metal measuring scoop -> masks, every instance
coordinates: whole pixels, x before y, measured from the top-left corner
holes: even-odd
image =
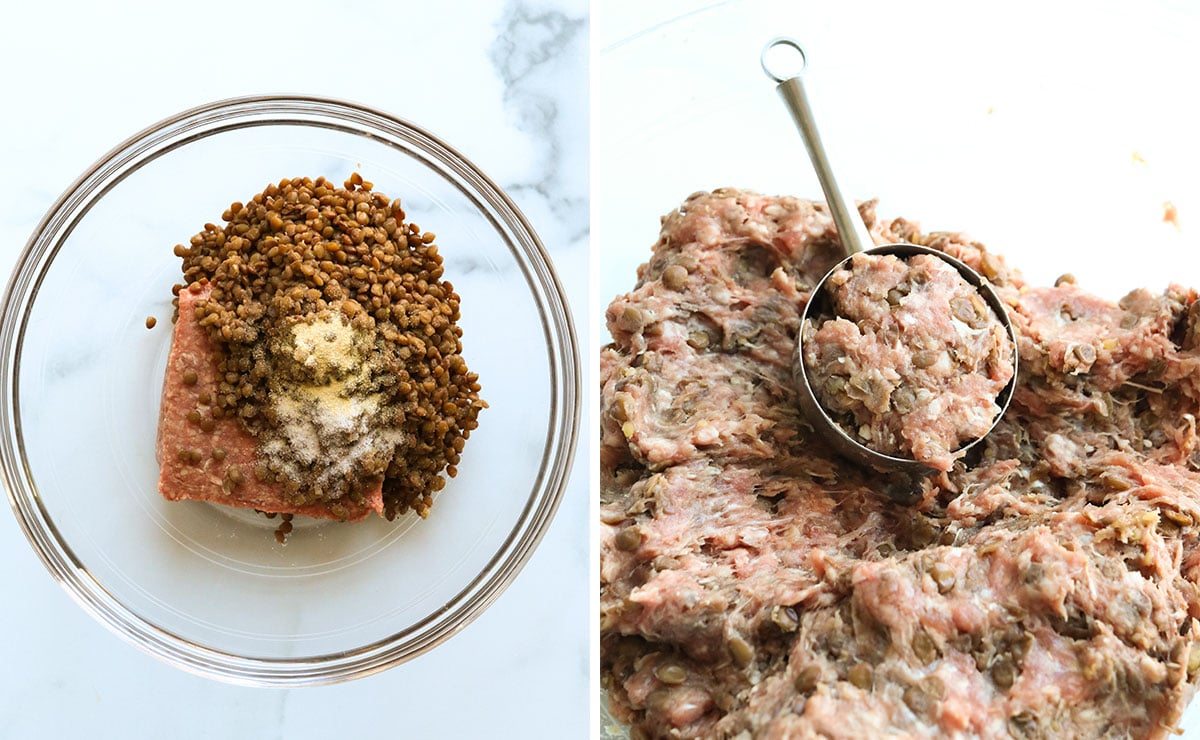
[[[837,183],[822,144],[800,75],[808,64],[803,48],[793,39],[782,37],[771,40],[763,49],[760,60],[765,73],[778,84],[777,88],[799,129],[821,184],[846,257],[826,273],[813,289],[802,317],[801,327],[812,317],[833,314],[824,284],[834,272],[847,267],[853,254],[860,252],[876,255],[892,255],[902,259],[919,254],[933,255],[954,267],[970,285],[974,285],[1003,326],[1010,342],[1014,369],[1013,377],[997,398],[999,410],[987,432],[993,430],[1009,406],[1016,384],[1017,355],[1015,333],[1004,304],[984,277],[962,262],[939,250],[919,245],[901,243],[876,246],[858,211],[843,195]],[[899,473],[887,490],[888,496],[901,503],[912,503],[920,496],[919,480],[935,471],[916,459],[882,453],[857,441],[832,419],[816,398],[803,358],[802,333],[798,338],[793,368],[802,411],[817,432],[837,453],[850,460],[880,472]],[[788,47],[799,53],[800,68],[791,76],[785,77],[775,74],[767,63],[768,52],[779,46]],[[957,455],[984,438],[980,436],[955,450]]]

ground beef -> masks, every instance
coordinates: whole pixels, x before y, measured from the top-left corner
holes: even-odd
[[[632,725],[634,737],[1055,737],[1163,737],[1178,721],[1200,674],[1200,528],[1200,458],[1195,425],[1200,408],[1200,307],[1192,290],[1135,291],[1116,305],[1091,296],[1067,280],[1052,288],[1031,288],[997,256],[959,234],[922,234],[911,221],[876,219],[871,203],[861,210],[880,241],[921,243],[942,250],[980,271],[994,283],[1018,331],[1021,374],[1012,405],[994,432],[937,480],[926,481],[917,506],[900,506],[881,493],[888,477],[842,462],[814,435],[798,410],[790,362],[809,290],[839,257],[834,225],[823,204],[723,189],[693,196],[669,216],[633,291],[613,301],[606,316],[614,342],[601,350],[601,672],[615,715]]]
[[[949,470],[965,445],[986,434],[1001,409],[996,399],[1014,376],[1013,350],[1007,331],[975,286],[968,283],[953,265],[933,255],[918,254],[902,259],[894,255],[859,253],[827,278],[821,291],[828,299],[831,314],[812,318],[802,327],[803,355],[809,381],[821,406],[851,438],[880,453],[915,459],[937,470]]]
[[[284,485],[254,474],[262,462],[258,440],[233,417],[213,415],[214,401],[219,391],[220,378],[211,341],[194,316],[194,306],[207,298],[208,290],[197,292],[183,291],[179,295],[180,320],[175,324],[164,380],[155,453],[160,463],[159,491],[168,501],[199,500],[271,513],[300,514],[312,517],[352,521],[364,518],[371,513],[383,514],[381,480],[376,480],[366,491],[360,502],[342,501],[297,504],[288,497]]]

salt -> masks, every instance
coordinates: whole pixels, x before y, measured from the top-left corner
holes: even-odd
[[[274,356],[292,372],[274,372],[267,399],[277,421],[271,442],[262,446],[262,450],[283,474],[299,482],[309,475],[321,487],[349,475],[363,460],[389,461],[404,435],[382,411],[383,396],[373,380],[379,364],[372,332],[354,328],[342,313],[324,313],[312,319],[296,321],[272,348]],[[369,474],[383,474],[382,469]]]

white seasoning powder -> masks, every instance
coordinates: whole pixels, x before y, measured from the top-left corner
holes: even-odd
[[[357,350],[356,334],[362,334],[353,329],[341,313],[316,318],[310,323],[296,323],[292,328],[293,343],[295,348],[294,359],[313,371],[319,377],[331,372],[346,372],[354,370],[360,354]]]
[[[270,385],[269,402],[277,420],[278,436],[262,446],[263,452],[276,463],[284,474],[299,480],[315,466],[317,483],[322,484],[343,476],[354,469],[355,463],[367,455],[389,457],[403,439],[403,433],[381,413],[382,394],[373,384],[373,334],[353,328],[342,313],[328,313],[291,325],[289,334],[274,349],[276,355],[291,354],[281,358],[294,372],[276,374]]]

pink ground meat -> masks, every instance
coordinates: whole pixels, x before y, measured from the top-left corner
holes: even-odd
[[[1179,720],[1200,675],[1200,439],[1200,304],[1193,290],[1135,291],[1115,305],[1066,282],[1052,288],[1031,287],[1001,259],[960,234],[922,234],[911,221],[876,219],[872,203],[862,209],[880,242],[920,242],[960,259],[992,280],[1016,327],[1022,369],[1012,405],[995,430],[935,482],[927,481],[916,506],[899,506],[883,494],[887,478],[838,459],[801,418],[790,364],[809,290],[839,257],[836,231],[823,204],[733,190],[696,194],[669,216],[634,289],[611,303],[607,320],[614,341],[601,351],[601,450],[600,603],[602,678],[614,711],[640,737],[761,738],[842,737],[1165,737]]]

